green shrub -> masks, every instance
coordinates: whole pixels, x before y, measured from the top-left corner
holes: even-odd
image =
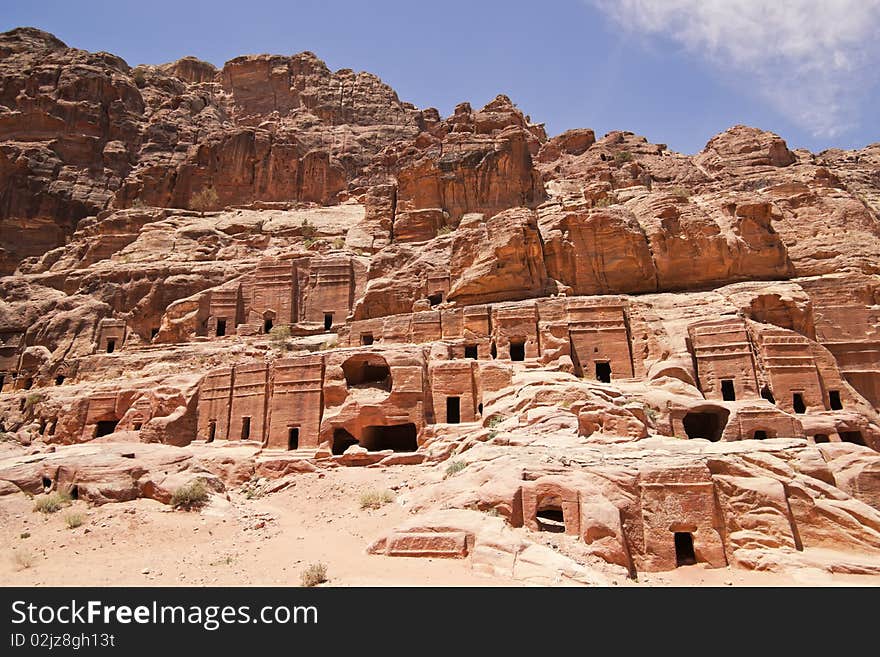
[[[327,581],[327,566],[323,563],[319,562],[310,564],[302,574],[301,577],[301,583],[303,587],[313,587],[319,584]]]
[[[444,476],[446,478],[453,476],[463,470],[467,467],[467,463],[460,461],[451,461],[447,467]]]
[[[633,160],[633,156],[631,152],[627,150],[619,151],[615,156],[615,160],[618,164],[622,164]]]
[[[307,238],[314,238],[317,234],[317,228],[310,223],[307,218],[303,218],[301,225],[301,233],[302,237]]]
[[[209,496],[207,488],[203,480],[196,480],[175,490],[172,495],[171,502],[171,506],[175,508],[181,508],[187,510],[203,506],[207,501]]]
[[[32,535],[28,532],[24,532],[20,534],[20,539],[26,539],[30,537]]]
[[[673,187],[668,190],[668,194],[682,200],[689,200],[690,196],[689,191],[682,187]]]
[[[41,393],[32,393],[27,396],[25,402],[25,410],[29,411],[35,408],[37,404],[41,403],[45,396]]]
[[[493,428],[497,426],[502,422],[503,422],[505,418],[496,414],[487,421],[486,426]]]
[[[449,234],[454,231],[454,227],[449,225],[442,225],[436,232],[436,236],[441,236]]]
[[[275,348],[281,350],[287,346],[287,342],[291,336],[291,332],[289,327],[285,325],[281,325],[272,328],[269,333],[270,344]]]
[[[593,204],[593,207],[598,208],[603,208],[608,207],[612,204],[612,200],[610,196],[606,196],[596,200]]]
[[[85,520],[85,516],[80,513],[69,513],[64,516],[64,520],[66,525],[69,529],[74,529],[81,526]]]
[[[345,246],[345,241],[343,238],[339,237],[335,239],[334,239],[332,244],[334,249],[340,250],[344,248]]]
[[[34,504],[33,511],[47,514],[56,512],[65,506],[70,505],[70,497],[60,492],[53,492],[47,495],[42,495],[36,498]]]
[[[378,509],[385,505],[394,501],[395,497],[393,492],[389,490],[371,490],[361,494],[359,500],[361,509]]]

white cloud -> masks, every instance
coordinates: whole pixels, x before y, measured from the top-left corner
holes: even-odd
[[[756,92],[780,112],[818,137],[833,137],[854,127],[858,118],[860,101],[866,89],[874,83],[880,72],[880,0],[591,0],[593,4],[627,30],[669,38],[707,60],[712,66],[733,74],[743,90]]]

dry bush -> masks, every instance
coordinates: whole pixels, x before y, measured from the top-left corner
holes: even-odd
[[[310,564],[302,574],[301,577],[301,583],[303,587],[313,587],[319,584],[327,581],[327,568],[326,564],[319,562]]]
[[[203,480],[196,480],[173,491],[171,501],[171,507],[189,510],[203,506],[207,501],[209,497],[208,491]]]
[[[360,509],[378,509],[385,505],[394,501],[395,497],[393,492],[389,490],[370,490],[360,494]]]

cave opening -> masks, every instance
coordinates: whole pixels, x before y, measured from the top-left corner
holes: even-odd
[[[242,416],[241,440],[247,440],[250,438],[251,426],[251,417],[247,416]]]
[[[464,354],[465,358],[470,359],[478,359],[478,349],[476,344],[468,344],[470,345],[465,345],[464,350]]]
[[[736,401],[736,396],[734,382],[732,379],[725,379],[721,381],[722,399],[725,401]]]
[[[697,563],[693,542],[693,535],[689,532],[674,532],[674,541],[676,557],[676,567],[688,565],[693,565]]]
[[[96,438],[108,435],[114,433],[118,424],[118,420],[101,420],[96,423],[95,436]]]
[[[207,442],[213,442],[215,438],[216,434],[216,420],[209,420]]]
[[[761,391],[761,397],[766,400],[770,403],[775,405],[775,399],[772,392],[768,386],[764,386]]]
[[[299,427],[292,427],[288,429],[288,450],[297,450],[299,445]]]
[[[461,419],[460,412],[460,397],[454,396],[446,397],[446,423],[460,423]]]
[[[55,386],[59,386],[63,384],[65,380],[65,376],[63,375],[57,375],[55,379]]]
[[[333,321],[333,313],[328,313],[324,312],[324,331],[328,331],[332,329]]]
[[[723,430],[726,425],[729,412],[725,409],[705,409],[698,411],[692,411],[686,414],[683,419],[683,424],[685,432],[689,439],[700,438],[704,438],[714,442],[720,440]]]
[[[115,351],[116,343],[115,339],[108,339],[106,345],[106,353],[110,354],[114,352]]]
[[[511,341],[509,346],[510,358],[511,361],[525,361],[525,342],[521,340],[517,340],[515,341]]]
[[[767,432],[764,430],[755,430],[753,434],[752,438],[756,440],[765,440],[769,437],[768,436]]]
[[[362,433],[361,445],[370,451],[391,450],[397,452],[412,452],[418,450],[417,431],[414,422],[394,425],[374,425],[366,427]]]
[[[342,364],[343,375],[349,388],[358,387],[377,387],[387,391],[391,391],[392,381],[390,368],[384,358],[377,354],[362,354],[351,357]]]
[[[264,320],[264,333],[269,334],[273,327],[273,320],[270,318],[268,318]]]
[[[596,362],[595,365],[596,380],[605,383],[611,383],[611,367],[610,362],[605,362]]]
[[[372,333],[362,333],[360,336],[361,345],[366,346],[371,346],[374,342],[374,337]]]
[[[333,433],[331,449],[332,455],[342,455],[350,446],[359,444],[359,442],[350,432],[343,428],[336,428]]]
[[[438,292],[427,296],[429,302],[432,307],[438,305],[442,302],[443,298],[443,292]]]
[[[218,319],[216,326],[216,336],[221,337],[225,336],[226,332],[226,320]]]
[[[538,510],[536,514],[536,521],[540,532],[563,533],[565,529],[564,515],[561,506],[551,505],[547,505]]]
[[[859,445],[864,446],[866,445],[861,432],[856,430],[857,431],[838,431],[841,441],[855,444]]]
[[[813,436],[814,443],[818,444],[827,443],[831,442],[827,434],[818,433]]]
[[[793,409],[796,414],[804,414],[806,411],[806,407],[802,393],[793,393]]]
[[[45,476],[42,476],[41,481],[42,486],[45,492],[46,491],[51,490],[52,486],[52,481],[49,477]]]
[[[843,408],[839,390],[829,390],[829,396],[830,406],[831,410],[842,410]]]

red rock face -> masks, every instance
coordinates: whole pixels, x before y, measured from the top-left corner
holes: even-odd
[[[599,557],[613,577],[701,562],[710,566],[874,572],[880,548],[880,220],[880,148],[792,153],[779,135],[739,125],[715,137],[695,156],[680,155],[631,133],[574,129],[551,139],[504,95],[477,111],[462,102],[448,118],[404,102],[373,74],[329,70],[314,54],[240,56],[219,68],[192,58],[134,69],[112,55],[75,50],[39,30],[21,28],[0,36],[0,430],[12,456],[0,463],[0,494],[73,486],[96,504],[147,496],[168,503],[173,488],[203,474],[212,492],[265,476],[278,491],[295,475],[340,467],[424,464],[428,479],[413,486],[414,521],[389,531],[369,548],[380,554],[470,559],[475,568],[529,581],[608,583],[589,566]],[[155,443],[132,463],[128,443]],[[555,551],[543,547],[541,533],[562,535]]]

